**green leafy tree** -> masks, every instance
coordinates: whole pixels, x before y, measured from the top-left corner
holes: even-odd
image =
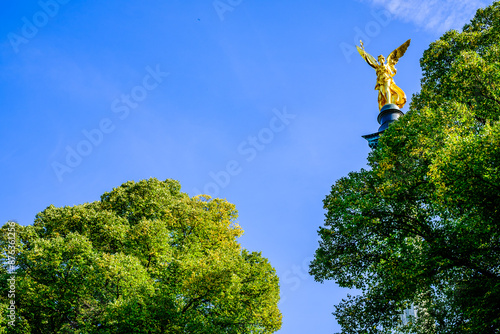
[[[16,327],[9,326],[6,312],[0,320],[0,332],[19,333],[273,333],[281,327],[281,314],[277,307],[279,296],[278,278],[273,267],[260,254],[242,249],[236,239],[244,232],[235,222],[238,213],[233,205],[224,200],[201,196],[192,198],[181,192],[178,181],[150,179],[137,182],[128,182],[101,197],[100,201],[69,207],[58,208],[50,206],[38,214],[32,226],[16,226],[17,234]],[[8,249],[7,229],[11,225],[5,224],[0,244],[4,255],[0,276],[3,283],[10,276],[5,256]],[[2,284],[0,299],[3,313],[9,302],[6,285]]]
[[[317,281],[335,280],[340,286],[357,289],[361,292],[344,300],[333,311],[345,333],[500,333],[500,28],[500,2],[495,2],[490,7],[478,10],[471,22],[461,32],[450,30],[426,50],[421,61],[423,75],[421,92],[414,96],[408,113],[390,126],[380,139],[378,147],[369,154],[369,170],[353,172],[337,181],[324,201],[326,212],[325,224],[319,231],[321,241],[309,271]],[[417,317],[404,325],[401,318],[402,311],[412,305],[417,306]]]

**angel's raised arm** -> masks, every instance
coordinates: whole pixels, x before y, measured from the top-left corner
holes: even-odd
[[[365,48],[359,48],[361,47],[357,46],[356,47],[359,53],[371,67],[376,68],[376,67],[378,64],[375,58],[369,54],[363,49]]]

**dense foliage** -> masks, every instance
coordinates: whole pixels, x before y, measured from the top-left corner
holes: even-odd
[[[277,307],[279,296],[278,279],[274,269],[260,254],[243,250],[236,240],[243,232],[235,222],[237,214],[234,206],[226,201],[203,196],[191,198],[180,190],[179,182],[171,180],[161,181],[150,179],[137,182],[128,182],[101,197],[101,201],[63,208],[50,206],[38,214],[34,224],[26,227],[15,225],[17,242],[15,299],[16,309],[15,326],[8,326],[9,318],[5,312],[0,320],[0,333],[218,333],[272,333],[281,327],[281,315]],[[5,224],[2,233],[3,265],[0,272],[0,279],[3,283],[10,277],[5,256],[8,251],[7,232],[11,224]],[[0,294],[0,305],[4,311],[9,303],[8,287],[2,283]]]
[[[500,333],[500,28],[500,1],[487,8],[479,10],[462,32],[449,31],[426,50],[421,61],[423,75],[421,92],[414,97],[408,113],[393,124],[383,134],[376,149],[368,156],[371,169],[353,172],[337,181],[324,201],[327,212],[324,226],[319,229],[321,240],[310,270],[317,281],[334,280],[342,286],[361,290],[359,295],[349,297],[336,306],[334,313],[345,333],[388,333],[396,331],[418,333]],[[416,318],[404,325],[401,318],[402,311],[414,304],[418,310]]]

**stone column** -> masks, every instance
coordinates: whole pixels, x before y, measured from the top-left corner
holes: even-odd
[[[387,104],[382,107],[376,121],[380,124],[380,126],[377,132],[370,134],[362,136],[364,138],[368,141],[369,146],[373,149],[377,146],[378,140],[382,132],[387,129],[389,125],[403,115],[404,115],[397,105],[393,104]]]

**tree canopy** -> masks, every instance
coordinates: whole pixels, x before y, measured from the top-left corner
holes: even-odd
[[[38,214],[33,225],[27,226],[16,225],[16,291],[15,295],[16,315],[15,326],[9,326],[6,312],[0,320],[0,333],[263,333],[273,333],[281,327],[281,314],[277,307],[279,296],[278,278],[274,269],[261,254],[244,250],[236,240],[244,232],[236,222],[237,212],[234,205],[224,200],[201,196],[191,198],[181,191],[178,181],[150,179],[137,182],[128,182],[102,195],[100,201],[58,208],[51,205]],[[10,277],[5,256],[8,249],[7,230],[10,225],[4,224],[1,242],[3,261],[0,273],[1,281],[5,282]],[[6,310],[9,303],[7,286],[2,282],[0,296],[1,310]]]
[[[345,333],[500,333],[500,27],[500,2],[495,2],[489,7],[478,10],[474,18],[460,32],[452,30],[446,33],[426,50],[421,60],[423,74],[421,91],[413,97],[409,112],[388,128],[381,137],[377,148],[370,153],[368,160],[370,169],[353,172],[337,181],[323,203],[327,212],[324,226],[319,229],[320,243],[309,271],[317,281],[334,280],[341,286],[358,289],[360,293],[343,300],[333,311]],[[404,325],[401,319],[402,311],[412,305],[417,308],[417,317]]]

